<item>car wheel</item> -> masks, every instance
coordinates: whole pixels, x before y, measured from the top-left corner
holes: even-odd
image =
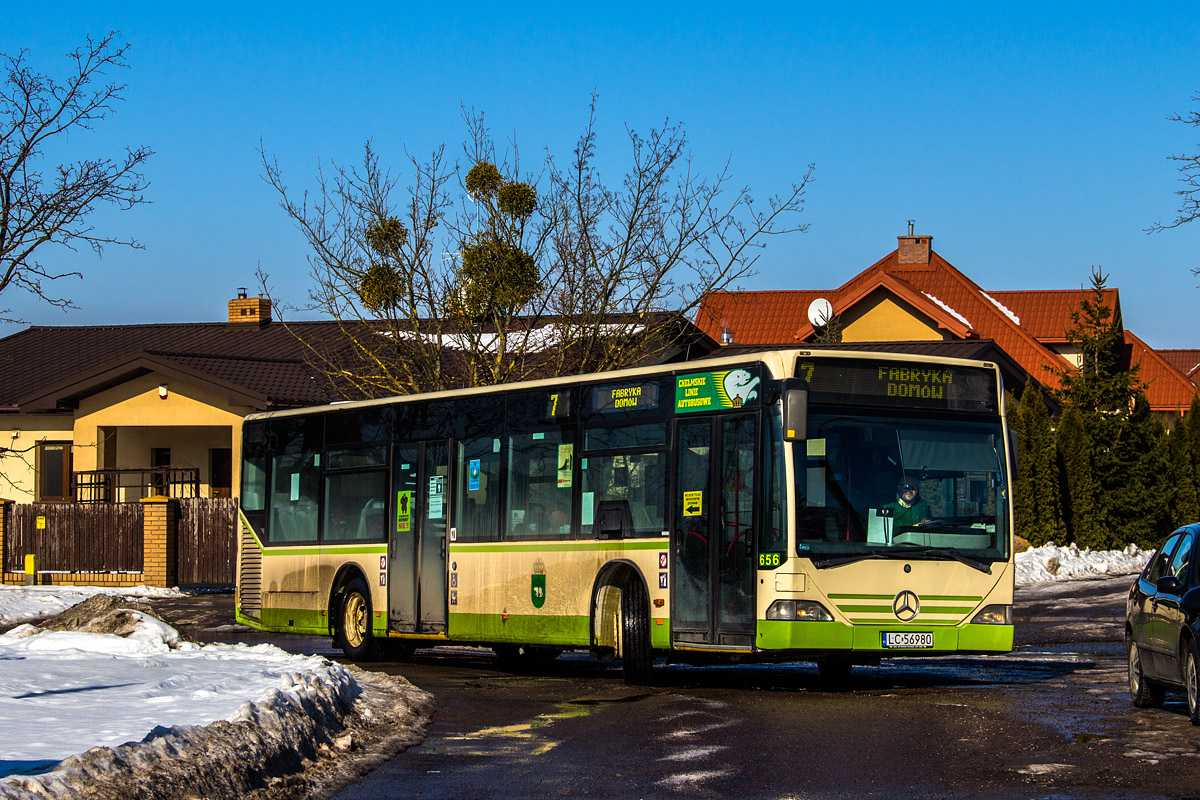
[[[1186,646],[1184,666],[1184,678],[1186,693],[1188,714],[1193,725],[1200,725],[1200,671],[1200,654],[1194,641],[1189,641]]]
[[[1139,649],[1135,641],[1131,637],[1127,637],[1128,665],[1128,685],[1131,698],[1134,706],[1140,708],[1156,707],[1161,706],[1165,698],[1165,690],[1145,677],[1142,666]]]

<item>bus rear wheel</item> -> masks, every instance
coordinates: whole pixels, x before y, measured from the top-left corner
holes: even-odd
[[[632,579],[626,583],[621,592],[622,641],[621,651],[624,683],[631,685],[645,685],[649,683],[653,661],[650,639],[649,605],[646,591],[639,579]]]
[[[371,631],[372,612],[369,592],[364,581],[356,578],[348,583],[342,593],[336,618],[335,643],[352,661],[374,661],[379,655],[379,646]]]

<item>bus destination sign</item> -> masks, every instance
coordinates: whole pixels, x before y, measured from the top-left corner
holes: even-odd
[[[593,392],[593,410],[605,413],[620,411],[653,409],[658,407],[658,382],[611,385],[596,387]]]
[[[808,381],[810,401],[967,411],[998,412],[998,394],[995,372],[985,368],[929,363],[836,358],[838,359],[800,360],[797,365],[797,376]]]
[[[749,370],[740,368],[725,371],[698,373],[677,376],[675,406],[676,413],[686,413],[741,408],[759,400],[759,386],[761,379]]]

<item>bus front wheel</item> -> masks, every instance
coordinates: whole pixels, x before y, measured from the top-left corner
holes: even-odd
[[[370,661],[377,658],[379,651],[378,643],[371,632],[372,612],[369,592],[364,581],[356,578],[348,583],[342,593],[336,620],[335,644],[340,647],[348,658],[355,661]]]
[[[626,583],[621,592],[622,641],[621,651],[624,683],[632,685],[644,685],[649,683],[653,661],[650,639],[649,605],[646,591],[640,581],[635,579]]]

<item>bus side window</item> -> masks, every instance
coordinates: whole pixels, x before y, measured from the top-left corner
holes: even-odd
[[[459,474],[457,484],[456,511],[457,540],[468,542],[498,541],[500,534],[500,505],[502,456],[499,439],[489,435],[458,442],[458,463]]]
[[[570,537],[573,512],[574,446],[557,431],[514,434],[508,438],[509,448],[506,537],[512,539],[561,539]]]

